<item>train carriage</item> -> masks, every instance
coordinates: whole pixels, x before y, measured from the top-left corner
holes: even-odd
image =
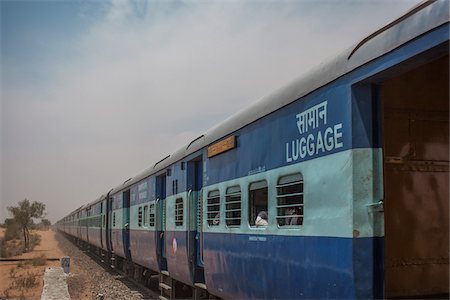
[[[191,287],[195,298],[199,289],[221,298],[348,298],[437,297],[449,294],[449,222],[448,191],[449,135],[449,1],[428,1],[420,4],[403,16],[375,32],[335,58],[220,124],[107,194],[107,242],[109,250],[125,261],[161,274],[161,287],[164,297],[175,297],[179,284]]]
[[[155,215],[156,209],[156,202],[152,195],[154,195],[153,190],[153,181],[147,178],[132,186],[131,189],[131,204],[130,213],[131,217],[130,240],[130,250],[133,261],[139,265],[154,271],[158,271],[162,270],[159,266],[157,257],[157,241],[158,235],[156,225],[156,219]]]
[[[88,243],[93,245],[99,249],[106,250],[106,246],[105,231],[106,225],[105,208],[106,210],[105,201],[105,197],[102,195],[101,197],[92,203],[87,205],[85,209],[87,214],[86,222],[87,230]]]
[[[110,216],[110,225],[109,229],[111,242],[111,249],[114,254],[120,257],[124,258],[131,259],[131,256],[129,242],[130,220],[130,216],[129,212],[130,208],[130,190],[129,189],[122,191],[123,190],[116,191],[114,190],[110,192],[110,201],[111,201],[109,214]]]

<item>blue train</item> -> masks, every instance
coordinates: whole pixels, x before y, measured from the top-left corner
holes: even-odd
[[[115,266],[142,281],[158,276],[162,299],[181,297],[247,299],[448,297],[449,265],[449,1],[425,1],[401,17],[370,35],[327,63],[233,116],[96,200],[72,212],[57,223],[59,229],[95,250]]]

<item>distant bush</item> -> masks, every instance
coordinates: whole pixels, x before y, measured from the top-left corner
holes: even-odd
[[[18,240],[13,240],[7,241],[3,239],[3,240],[0,244],[0,257],[6,258],[9,257],[19,255],[23,253],[23,245],[22,241]]]
[[[15,239],[20,239],[21,237],[21,232],[20,225],[13,219],[6,219],[5,222],[5,229],[6,227],[5,234],[5,240],[7,241]]]
[[[7,256],[6,244],[5,240],[2,238],[0,238],[0,257],[4,258],[9,256]]]
[[[29,249],[25,249],[24,241],[21,232],[19,225],[12,219],[6,219],[5,222],[6,227],[5,236],[3,239],[0,239],[0,257],[4,258],[13,256],[18,255],[26,251],[26,250],[30,251],[36,246],[40,244],[41,240],[40,235],[33,233],[29,233]]]
[[[40,244],[41,240],[41,236],[37,234],[31,234],[30,237],[30,250],[31,250],[36,246]]]
[[[39,256],[34,258],[31,260],[31,264],[34,266],[42,266],[46,265],[47,261],[46,258],[47,257],[43,254]]]

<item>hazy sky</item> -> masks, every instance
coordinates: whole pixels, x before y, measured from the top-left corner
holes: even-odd
[[[227,117],[306,72],[325,58],[334,55],[413,7],[418,1],[277,1],[91,1],[1,1],[1,98],[0,221],[7,217],[6,208],[25,198],[47,204],[48,218],[54,221],[83,204],[91,201],[177,149]]]

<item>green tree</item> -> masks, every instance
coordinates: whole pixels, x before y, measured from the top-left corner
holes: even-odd
[[[5,229],[6,227],[5,236],[5,240],[8,241],[14,239],[20,239],[21,231],[20,227],[19,226],[16,221],[12,218],[9,218],[5,219]]]
[[[34,224],[34,219],[39,219],[43,217],[45,208],[45,204],[35,201],[32,203],[27,199],[22,200],[24,201],[19,202],[17,207],[8,207],[8,209],[12,214],[15,221],[18,225],[22,232],[24,240],[25,250],[27,251],[30,246],[30,230]]]

